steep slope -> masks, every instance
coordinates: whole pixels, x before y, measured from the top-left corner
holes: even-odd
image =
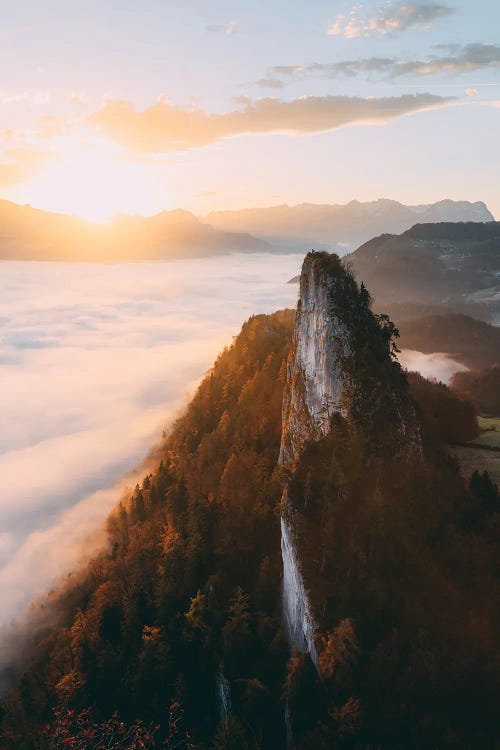
[[[89,223],[76,217],[43,211],[0,200],[0,260],[50,260],[99,261],[156,260],[186,257],[198,257],[229,252],[263,251],[269,249],[268,243],[245,234],[224,232],[202,223],[191,213],[184,211],[166,211],[149,218],[122,215],[103,225]]]
[[[471,400],[479,413],[489,415],[500,418],[500,364],[498,363],[490,367],[487,367],[482,370],[471,370],[461,373],[457,373],[453,376],[450,386],[454,391]],[[494,448],[498,446],[497,434],[494,434],[495,440],[490,442]],[[484,444],[484,439],[481,434],[477,442]],[[496,433],[497,428],[495,422],[492,430]]]
[[[217,211],[209,214],[207,220],[211,225],[230,231],[244,231],[276,241],[280,239],[286,244],[298,244],[302,249],[306,244],[320,245],[326,248],[351,249],[370,238],[383,232],[401,233],[414,225],[416,221],[425,222],[463,221],[488,222],[494,219],[484,203],[445,200],[429,205],[407,206],[393,200],[382,199],[365,203],[353,201],[345,205],[322,205],[306,203],[295,206],[284,205],[264,208],[246,209],[235,211]]]

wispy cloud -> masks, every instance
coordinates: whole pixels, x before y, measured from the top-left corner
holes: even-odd
[[[25,182],[37,176],[47,165],[54,161],[55,158],[54,153],[47,149],[25,148],[13,148],[5,150],[2,158],[0,158],[0,189],[4,189],[16,184]]]
[[[262,88],[279,89],[284,88],[285,83],[279,79],[275,78],[263,78],[256,81],[256,85]]]
[[[461,73],[500,67],[500,45],[494,44],[472,43],[454,50],[448,55],[431,56],[421,61],[395,62],[391,72],[395,75],[415,74],[424,76],[442,73]]]
[[[223,34],[227,36],[233,35],[237,29],[237,21],[231,21],[227,24],[215,24],[206,26],[206,30],[209,32]]]
[[[43,139],[51,139],[63,135],[69,135],[75,127],[75,121],[70,119],[65,115],[44,115],[39,119],[38,126],[36,133],[37,137]]]
[[[86,103],[85,97],[80,93],[76,92],[72,92],[67,98],[67,102],[72,105],[79,106],[84,106]]]
[[[51,93],[46,90],[30,90],[18,91],[12,91],[0,90],[0,104],[4,105],[9,104],[16,104],[22,102],[24,102],[36,105],[44,105],[50,102],[51,98]]]
[[[410,75],[425,77],[440,74],[458,74],[488,69],[500,68],[500,45],[492,44],[473,43],[462,47],[456,45],[438,47],[449,54],[432,55],[420,60],[403,60],[392,57],[372,57],[340,61],[333,63],[314,63],[299,65],[282,65],[272,67],[269,71],[269,76],[274,77],[280,76],[286,80],[314,75],[318,75],[332,78],[353,77],[364,74],[370,75],[376,74],[392,78]]]
[[[348,38],[371,37],[379,34],[385,35],[404,31],[411,28],[427,29],[433,26],[437,20],[449,16],[455,12],[453,8],[437,3],[412,4],[407,3],[402,3],[395,6],[391,4],[370,16],[362,14],[361,8],[355,7],[348,16],[339,15],[328,30],[328,35],[341,36]]]
[[[201,108],[188,108],[172,105],[166,101],[159,101],[142,111],[137,111],[131,102],[120,100],[108,100],[102,108],[90,116],[88,123],[107,139],[117,142],[131,151],[147,154],[205,146],[229,137],[250,134],[287,133],[301,135],[325,132],[349,125],[365,123],[382,124],[400,116],[432,108],[447,106],[453,99],[423,93],[388,98],[331,96],[308,96],[285,101],[271,97],[254,100],[240,96],[241,108],[224,113],[212,114]]]

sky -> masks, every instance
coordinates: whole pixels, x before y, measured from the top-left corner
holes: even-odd
[[[220,0],[71,0],[19,0],[3,9],[0,27],[0,197],[50,210],[76,213],[92,220],[105,220],[115,212],[150,214],[182,206],[202,216],[215,209],[302,202],[341,203],[387,197],[411,204],[446,199],[484,200],[495,215],[500,216],[498,181],[500,114],[500,4],[493,0],[413,0],[354,3],[335,0],[244,2]]]

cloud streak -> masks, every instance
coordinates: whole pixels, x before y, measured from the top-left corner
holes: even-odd
[[[279,79],[275,78],[267,77],[269,78],[263,78],[256,81],[256,85],[262,88],[279,89],[284,88],[285,83]]]
[[[271,97],[254,100],[240,96],[241,108],[225,113],[212,114],[201,108],[187,108],[173,105],[163,99],[142,111],[137,111],[131,102],[121,100],[108,100],[100,110],[90,116],[88,122],[103,136],[122,145],[131,151],[146,154],[187,149],[205,146],[233,136],[284,133],[303,135],[329,131],[349,125],[360,124],[382,124],[400,116],[450,104],[453,99],[423,94],[381,98],[371,97],[367,98],[339,96],[307,96],[286,101]]]
[[[354,8],[349,16],[339,15],[328,30],[328,34],[334,36],[342,36],[349,39],[363,37],[368,37],[398,33],[412,28],[423,29],[431,28],[439,19],[447,17],[455,13],[454,9],[444,5],[435,3],[413,4],[405,2],[394,6],[390,5],[378,11],[374,16],[362,16],[358,8]]]
[[[211,33],[216,33],[223,34],[227,36],[231,36],[236,32],[237,28],[237,21],[230,21],[227,25],[219,24],[214,24],[206,26],[206,30]]]
[[[454,45],[438,47],[448,53],[433,55],[421,60],[402,60],[391,57],[372,57],[340,61],[333,63],[315,63],[300,65],[282,65],[272,67],[269,71],[270,80],[292,79],[302,79],[308,76],[318,75],[333,79],[340,78],[349,78],[365,74],[369,75],[376,74],[392,78],[411,75],[423,77],[441,74],[459,74],[489,69],[498,69],[500,65],[500,45],[492,44],[473,43],[462,47]]]

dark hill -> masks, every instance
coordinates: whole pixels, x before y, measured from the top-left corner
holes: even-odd
[[[427,353],[440,352],[447,353],[470,368],[481,369],[500,362],[500,328],[462,314],[446,314],[442,315],[431,315],[398,323],[400,335],[399,347],[411,349]]]
[[[372,291],[377,308],[398,304],[440,305],[448,311],[467,312],[477,317],[496,319],[500,314],[498,275],[500,271],[500,222],[466,223],[420,224],[400,235],[385,234],[368,241],[346,258],[359,280],[363,280]]]
[[[464,241],[481,242],[485,240],[491,239],[500,235],[500,222],[491,221],[483,223],[473,222],[448,222],[416,224],[404,233],[402,236],[417,239],[436,241],[446,240],[460,242]]]

